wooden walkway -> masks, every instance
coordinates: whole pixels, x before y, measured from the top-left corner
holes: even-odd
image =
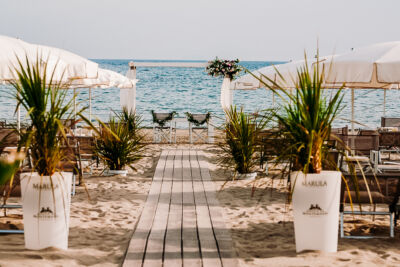
[[[220,266],[231,267],[238,266],[230,234],[226,228],[223,220],[221,208],[216,198],[215,186],[211,179],[207,162],[202,151],[194,150],[163,150],[159,159],[146,203],[130,243],[123,266],[127,267],[134,266],[193,266],[216,267]]]

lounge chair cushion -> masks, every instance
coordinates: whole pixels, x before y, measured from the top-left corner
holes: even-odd
[[[375,204],[391,204],[392,200],[392,198],[391,197],[387,197],[381,193],[377,191],[372,191],[370,192],[372,199],[372,203]],[[360,191],[359,194],[360,198],[358,202],[356,196],[356,191],[350,191],[350,193],[353,204],[371,204],[371,203],[368,192],[366,191]],[[343,203],[350,203],[350,201],[348,198],[348,192],[347,190],[344,192]]]

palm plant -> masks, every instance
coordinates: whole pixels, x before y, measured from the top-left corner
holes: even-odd
[[[56,172],[60,161],[64,159],[65,153],[61,148],[62,140],[65,136],[65,131],[63,126],[62,119],[72,119],[73,115],[71,111],[74,98],[67,100],[66,83],[54,81],[55,69],[47,76],[47,63],[37,56],[36,63],[31,63],[27,56],[25,60],[25,65],[19,58],[18,61],[19,66],[15,68],[17,75],[17,80],[11,83],[16,90],[17,109],[21,106],[25,108],[30,119],[31,123],[25,131],[20,131],[20,146],[29,147],[33,161],[33,168],[40,175],[50,176]],[[81,110],[76,114],[81,116]]]
[[[279,84],[265,76],[258,80],[265,86],[270,89],[276,94],[280,96],[284,103],[279,110],[274,115],[280,126],[281,130],[278,134],[284,138],[283,144],[284,146],[277,158],[277,163],[289,160],[292,164],[291,170],[303,171],[305,173],[320,173],[322,169],[322,165],[324,158],[324,142],[329,139],[331,126],[340,111],[340,107],[343,99],[342,88],[340,88],[333,94],[329,98],[323,94],[324,84],[324,76],[321,70],[318,62],[313,66],[311,72],[306,59],[304,66],[297,70],[297,80],[295,93],[291,94],[283,85]],[[284,80],[283,76],[277,71],[279,76]]]
[[[110,170],[122,170],[125,166],[129,166],[130,168],[135,169],[133,163],[142,158],[142,151],[145,145],[143,142],[143,136],[140,131],[141,127],[140,125],[141,121],[141,117],[132,112],[127,112],[127,110],[122,110],[124,111],[117,116],[122,119],[118,121],[112,118],[109,121],[107,127],[103,128],[95,145],[95,152],[105,163]]]
[[[252,116],[245,113],[241,107],[239,111],[236,106],[231,106],[230,109],[225,110],[226,118],[226,122],[224,126],[224,139],[220,146],[225,153],[225,158],[224,156],[221,163],[229,167],[233,166],[234,171],[240,174],[252,173],[256,164],[256,160],[255,156],[258,143],[257,137],[259,132],[263,129],[268,121],[269,116],[260,117],[261,121],[256,121],[255,116]]]
[[[13,178],[15,173],[19,167],[22,160],[23,160],[24,156],[22,153],[14,153],[12,154],[6,158],[2,159],[0,159],[0,186],[5,185],[8,181],[10,184],[10,188],[13,183]]]

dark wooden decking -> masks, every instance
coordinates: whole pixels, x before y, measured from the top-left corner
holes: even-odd
[[[166,150],[162,151],[154,176],[147,200],[129,246],[123,266],[193,266],[216,267],[220,266],[233,267],[238,266],[230,234],[223,220],[221,208],[216,198],[215,186],[211,179],[207,162],[202,151],[194,150],[181,150]]]

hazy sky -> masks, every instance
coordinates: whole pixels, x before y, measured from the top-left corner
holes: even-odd
[[[319,41],[320,53],[325,55],[334,52],[347,52],[352,47],[367,45],[371,43],[400,40],[400,1],[396,0],[215,0],[53,0],[0,0],[0,34],[21,38],[26,41],[60,47],[89,58],[158,59],[197,59],[208,60],[218,56],[222,58],[238,58],[242,60],[285,60],[301,58],[305,49],[311,54],[315,53],[317,38]]]

